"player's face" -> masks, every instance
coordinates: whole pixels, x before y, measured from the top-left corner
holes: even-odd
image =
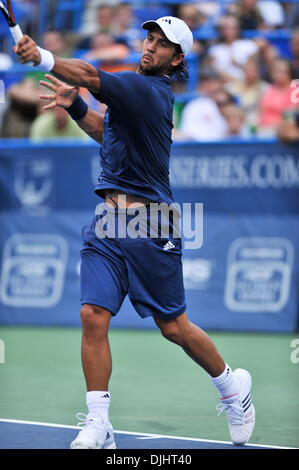
[[[143,43],[141,60],[140,63],[139,68],[142,73],[150,75],[162,75],[180,63],[184,56],[181,54],[177,55],[174,44],[170,42],[159,28],[149,31]]]

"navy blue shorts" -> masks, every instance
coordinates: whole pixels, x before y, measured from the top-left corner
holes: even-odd
[[[106,205],[107,210],[104,215],[114,224],[115,232],[103,237],[104,229],[106,230],[105,224],[99,228],[99,222],[103,222],[103,216],[95,216],[90,223],[83,227],[82,232],[83,246],[81,252],[81,304],[92,304],[107,309],[113,316],[118,313],[127,294],[137,313],[143,318],[150,316],[156,316],[162,319],[171,319],[185,312],[186,308],[184,287],[183,283],[181,239],[172,234],[171,221],[169,237],[159,236],[153,239],[149,236],[133,238],[129,236],[119,236],[120,218],[127,224],[133,219],[134,215],[129,215],[125,209],[114,208]],[[150,217],[149,210],[147,209],[147,222]],[[159,219],[159,230],[161,224]]]

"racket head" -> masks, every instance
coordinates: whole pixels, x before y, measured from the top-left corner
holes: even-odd
[[[13,12],[11,2],[10,0],[5,0],[7,1],[2,0],[1,2],[0,0],[0,9],[2,12],[7,22],[9,27],[12,27],[16,25],[16,21]]]

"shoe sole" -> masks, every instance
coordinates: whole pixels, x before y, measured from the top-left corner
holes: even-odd
[[[117,448],[115,442],[113,442],[113,443],[107,446],[104,446],[103,450],[104,449],[116,449]]]
[[[92,448],[84,446],[77,446],[71,447],[72,450],[83,449],[100,450],[104,450],[115,449],[117,448],[115,442],[112,443],[106,446],[102,447],[96,447]]]

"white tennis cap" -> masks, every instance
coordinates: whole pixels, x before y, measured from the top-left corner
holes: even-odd
[[[184,21],[178,18],[170,16],[165,16],[155,20],[150,20],[143,23],[142,26],[143,29],[148,30],[155,24],[159,26],[162,30],[169,41],[173,43],[181,45],[182,52],[186,55],[191,49],[193,44],[193,36],[191,31],[187,25]]]

